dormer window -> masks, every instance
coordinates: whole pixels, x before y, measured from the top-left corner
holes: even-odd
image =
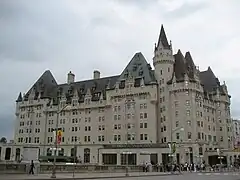
[[[142,76],[143,75],[143,71],[141,69],[139,72],[139,76]]]
[[[121,89],[124,89],[125,87],[125,81],[121,81],[119,85],[120,90]]]
[[[133,71],[136,71],[137,69],[137,65],[134,65],[133,67]]]
[[[128,78],[129,74],[128,71],[124,73],[124,78]]]
[[[78,100],[72,100],[72,106],[77,106],[78,102]]]
[[[69,89],[68,92],[70,94],[72,94],[72,89]]]
[[[84,92],[84,88],[80,88],[80,93],[83,93]]]

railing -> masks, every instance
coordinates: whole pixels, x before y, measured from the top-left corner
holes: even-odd
[[[121,173],[125,172],[126,165],[111,165],[79,164],[67,164],[59,163],[57,164],[56,165],[56,172],[59,173],[72,173],[70,172],[79,173],[85,173],[89,172],[94,173]],[[29,166],[28,164],[9,162],[0,162],[0,174],[24,174],[28,172],[29,170]],[[40,164],[35,164],[35,172],[43,174],[46,173],[48,174],[52,172],[53,167],[52,163],[42,163]],[[203,170],[198,170],[198,172],[209,172],[213,171],[217,172],[226,171],[239,171],[239,167],[227,167],[219,168],[215,167],[214,169],[207,167]],[[129,172],[142,172],[147,170],[142,166],[138,165],[129,165]],[[152,166],[151,171],[156,172],[165,172],[169,171],[169,168],[161,166]],[[180,171],[184,171],[183,167]]]

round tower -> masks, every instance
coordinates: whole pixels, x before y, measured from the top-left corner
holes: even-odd
[[[155,74],[159,84],[166,84],[167,80],[168,82],[172,77],[174,61],[174,57],[173,55],[171,41],[169,45],[164,29],[162,24],[159,37],[158,42],[155,46],[153,61],[153,63],[155,70]]]

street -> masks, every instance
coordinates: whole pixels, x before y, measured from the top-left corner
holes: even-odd
[[[180,175],[174,175],[163,173],[134,173],[130,173],[130,177],[125,177],[123,173],[113,173],[89,174],[88,173],[82,174],[76,174],[74,179],[70,174],[58,174],[56,179],[60,180],[81,179],[93,179],[104,180],[108,179],[121,180],[150,180],[148,179],[155,180],[160,180],[158,179],[165,180],[227,180],[236,180],[240,179],[240,173],[238,172],[229,172],[219,173],[215,172],[211,173],[191,173],[187,172]],[[50,175],[48,174],[42,174],[40,175],[36,175],[32,176],[28,175],[5,175],[4,177],[0,175],[0,179],[9,180],[43,180],[50,179]]]
[[[178,176],[173,175],[163,176],[155,176],[149,177],[147,176],[139,177],[119,178],[114,178],[114,180],[151,180],[239,180],[240,178],[240,174],[238,173],[186,173],[182,175],[176,175]],[[97,179],[100,180],[104,180],[102,179]]]

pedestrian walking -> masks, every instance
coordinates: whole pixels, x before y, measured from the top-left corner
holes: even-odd
[[[35,167],[32,159],[31,161],[29,174],[34,174],[34,169]]]

